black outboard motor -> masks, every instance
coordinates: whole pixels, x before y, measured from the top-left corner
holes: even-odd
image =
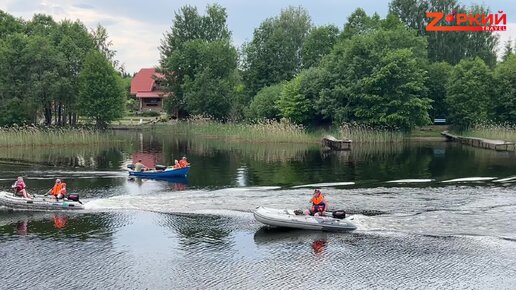
[[[155,169],[158,170],[163,170],[167,169],[167,166],[163,165],[155,165]]]
[[[344,210],[335,210],[337,211],[333,211],[332,214],[333,218],[342,219],[344,219],[346,216],[346,214]]]
[[[134,164],[128,164],[127,167],[129,169],[134,170],[135,166]]]
[[[68,200],[73,201],[79,202],[81,205],[82,203],[79,199],[79,195],[77,194],[69,194],[67,197]]]

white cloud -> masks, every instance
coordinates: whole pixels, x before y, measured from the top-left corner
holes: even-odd
[[[50,2],[40,1],[36,10],[27,10],[13,16],[30,20],[35,13],[42,13],[50,15],[57,21],[67,19],[74,20],[78,19],[88,27],[92,29],[96,27],[98,23],[106,27],[109,37],[113,44],[112,49],[117,50],[116,59],[123,63],[127,72],[131,73],[136,72],[143,67],[152,67],[158,65],[159,55],[158,47],[163,34],[168,28],[166,25],[153,24],[133,19],[129,17],[103,13],[104,12],[79,5],[75,5],[66,0],[57,0]],[[3,1],[0,5],[0,9],[4,9],[12,6],[15,1]]]
[[[516,39],[516,22],[508,22],[507,25],[507,29],[506,31],[496,32],[499,36],[498,55],[500,56],[503,54],[504,50],[505,43],[510,40],[511,42],[512,40],[513,46],[514,46]]]

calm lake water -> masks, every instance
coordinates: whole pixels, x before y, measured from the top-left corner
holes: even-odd
[[[127,141],[115,147],[98,146],[65,148],[3,149],[0,153],[0,188],[7,192],[17,176],[24,176],[30,193],[43,193],[51,187],[55,178],[65,179],[69,190],[80,194],[88,209],[77,213],[60,212],[56,213],[14,212],[0,209],[0,289],[308,289],[376,289],[381,288],[396,289],[514,289],[516,280],[516,154],[478,149],[442,142],[410,142],[375,146],[355,144],[351,152],[326,152],[316,145],[234,143],[220,140],[196,140],[149,132],[141,133],[121,133]],[[283,208],[306,208],[314,187],[322,188],[333,208],[343,209],[352,215],[358,229],[352,233],[333,233],[269,229],[256,222],[251,212],[259,205]],[[128,179],[125,164],[136,158],[148,163],[169,164],[185,154],[192,164],[189,177],[164,180]]]

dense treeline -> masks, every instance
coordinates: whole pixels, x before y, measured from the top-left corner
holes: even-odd
[[[201,15],[195,7],[186,6],[176,12],[171,29],[166,35],[161,47],[161,68],[167,77],[167,88],[177,96],[170,99],[167,110],[184,115],[201,113],[224,120],[288,119],[293,122],[306,125],[353,122],[384,128],[407,130],[430,123],[433,118],[446,118],[458,127],[466,127],[488,121],[516,123],[516,84],[513,80],[516,62],[511,43],[506,44],[503,61],[497,62],[497,36],[491,32],[425,32],[428,21],[424,15],[428,11],[456,12],[469,14],[490,13],[485,6],[464,7],[456,1],[394,0],[389,5],[389,14],[383,19],[378,14],[368,15],[361,9],[354,10],[341,30],[333,25],[317,27],[313,25],[307,11],[300,7],[287,7],[278,16],[267,18],[255,29],[252,39],[238,50],[231,45],[231,36],[226,23],[227,14],[225,9],[217,5],[208,5],[206,15]]]
[[[315,26],[306,10],[300,7],[287,7],[278,15],[266,19],[256,28],[250,41],[237,48],[232,43],[231,32],[228,28],[226,9],[218,5],[208,5],[203,14],[195,7],[187,5],[175,12],[171,28],[161,42],[159,70],[166,76],[162,86],[171,93],[165,104],[166,112],[183,117],[190,115],[206,115],[219,120],[244,121],[284,118],[298,124],[313,126],[354,122],[375,127],[404,130],[431,123],[433,118],[445,118],[458,127],[465,128],[482,122],[516,123],[516,59],[512,43],[506,43],[502,57],[498,60],[496,50],[499,38],[492,32],[426,32],[426,11],[456,12],[469,14],[490,13],[485,6],[466,7],[456,1],[420,0],[392,0],[385,18],[356,8],[341,28],[335,25]],[[89,32],[80,21],[55,22],[51,17],[37,14],[28,22],[0,11],[0,111],[0,125],[34,123],[76,125],[79,115],[94,120],[100,128],[123,114],[129,82],[120,80],[121,70],[110,47],[106,31],[101,25]]]
[[[105,127],[109,122],[123,113],[125,93],[122,86],[119,72],[115,72],[112,65],[118,65],[114,58],[114,51],[111,50],[106,31],[101,25],[91,32],[79,21],[66,21],[56,22],[50,16],[37,14],[29,21],[18,19],[0,10],[0,112],[0,126],[7,126],[15,124],[76,125],[80,115],[94,119],[98,127]],[[112,103],[106,100],[105,90],[112,93],[108,98],[113,98],[123,105],[114,107],[122,112],[113,113],[110,107]],[[97,80],[86,76],[96,74]],[[97,57],[87,57],[97,51]],[[97,106],[89,105],[96,102],[103,102]]]

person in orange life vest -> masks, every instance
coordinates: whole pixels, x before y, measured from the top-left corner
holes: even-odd
[[[187,162],[187,158],[185,157],[181,157],[183,158],[179,161],[179,165],[181,169],[182,168],[190,166],[190,163]]]
[[[312,197],[309,202],[312,203],[312,207],[308,210],[305,211],[305,214],[309,215],[318,216],[324,216],[326,210],[328,206],[328,203],[320,190],[316,189]]]
[[[174,163],[176,163],[172,166],[168,166],[166,170],[164,171],[176,170],[174,169],[179,169],[180,167],[178,160],[174,160]]]
[[[53,188],[49,190],[46,194],[50,194],[51,195],[57,199],[63,199],[65,196],[67,192],[66,187],[66,183],[62,182],[61,181],[60,179],[56,179],[55,186],[54,184]]]
[[[24,182],[23,177],[18,177],[17,180],[12,187],[13,188],[15,189],[15,193],[17,196],[21,196],[25,198],[29,199],[33,198],[27,193],[26,189],[26,185]]]

